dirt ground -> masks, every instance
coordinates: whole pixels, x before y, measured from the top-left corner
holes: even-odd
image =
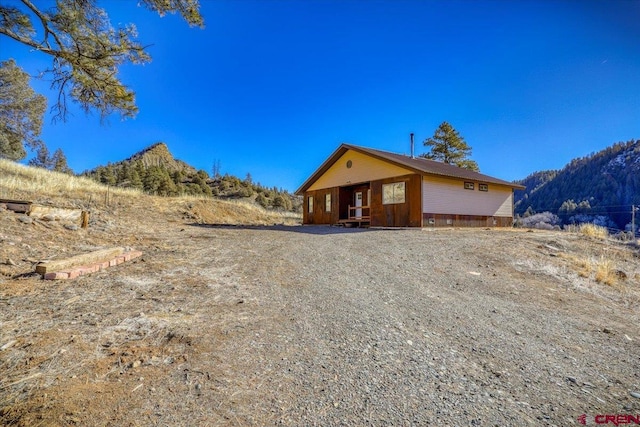
[[[579,425],[578,417],[585,413],[588,424],[599,414],[640,414],[640,250],[637,244],[600,240],[572,233],[486,229],[414,230],[368,230],[313,226],[213,226],[199,223],[191,205],[119,206],[94,212],[89,230],[67,230],[59,223],[22,222],[16,213],[0,210],[0,424],[22,426],[118,426],[373,425]],[[139,259],[70,281],[44,281],[33,273],[36,261],[63,257],[114,245],[128,246],[145,252]]]

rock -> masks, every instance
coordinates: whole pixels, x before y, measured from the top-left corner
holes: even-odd
[[[33,219],[31,217],[24,215],[22,215],[18,217],[18,219],[19,221],[25,224],[29,224],[33,223]]]
[[[80,227],[74,224],[65,224],[64,227],[69,230],[74,231],[78,230],[79,228]]]
[[[43,221],[47,221],[48,222],[57,220],[55,216],[51,214],[48,214],[41,217],[42,222]]]
[[[7,258],[7,260],[5,262],[6,265],[10,265],[13,266],[17,265],[15,261],[14,262],[11,258]]]
[[[630,392],[630,394],[632,397],[640,399],[640,391],[634,391]]]
[[[616,270],[615,273],[616,276],[621,280],[626,280],[628,276],[627,275],[624,271],[620,270]]]

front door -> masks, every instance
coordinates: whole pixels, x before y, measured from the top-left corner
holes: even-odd
[[[363,206],[363,192],[361,191],[357,191],[359,192],[355,192],[355,207],[360,209],[355,209],[355,217],[357,218],[361,218],[362,216],[362,211],[361,207]]]

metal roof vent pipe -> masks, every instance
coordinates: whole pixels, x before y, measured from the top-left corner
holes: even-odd
[[[415,158],[414,153],[414,133],[410,133],[410,137],[411,151],[411,159],[413,159]]]

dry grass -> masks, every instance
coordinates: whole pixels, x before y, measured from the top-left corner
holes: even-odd
[[[241,225],[245,224],[254,225],[265,225],[284,224],[289,225],[301,223],[301,215],[296,213],[277,211],[269,211],[257,205],[246,201],[226,200],[218,200],[206,198],[179,198],[187,201],[186,206],[188,209],[188,216],[196,222],[202,224],[221,225],[219,224],[232,225]]]
[[[573,260],[578,271],[578,276],[586,278],[590,277],[591,273],[593,270],[593,265],[592,261],[588,259],[584,259],[574,258]]]
[[[617,269],[616,262],[612,257],[601,255],[599,258],[587,257],[581,255],[561,254],[561,258],[568,260],[573,269],[580,277],[590,279],[593,273],[593,279],[597,282],[612,286],[616,285],[621,277],[624,273]]]
[[[615,265],[612,259],[605,258],[603,255],[596,264],[595,278],[596,282],[603,283],[612,286],[617,283],[617,278]]]
[[[115,206],[129,206],[142,199],[146,205],[158,211],[167,213],[171,211],[182,210],[184,215],[200,223],[214,224],[253,225],[296,224],[301,223],[301,214],[267,210],[249,201],[243,200],[234,201],[192,196],[183,196],[170,198],[146,195],[137,190],[110,187],[89,179],[22,165],[8,160],[0,159],[0,198],[28,200],[49,204],[55,204],[59,207],[81,207],[93,210],[111,208]]]
[[[579,226],[579,232],[584,235],[590,237],[601,239],[606,239],[609,235],[608,231],[606,228],[590,223],[586,223]]]
[[[104,197],[107,192],[117,195],[136,197],[141,195],[141,192],[133,189],[111,188],[85,177],[78,177],[65,174],[27,166],[0,158],[0,173],[2,177],[0,184],[0,198],[32,198],[44,194],[53,197],[59,196],[77,198],[84,198],[88,194]]]

